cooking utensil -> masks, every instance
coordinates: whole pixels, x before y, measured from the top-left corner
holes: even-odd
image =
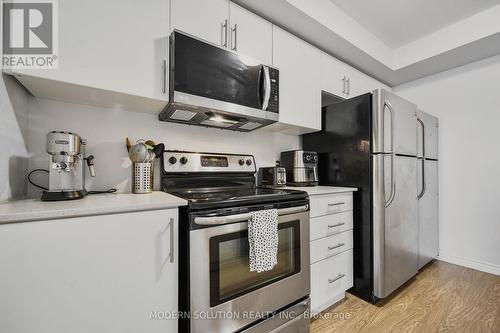
[[[156,156],[154,152],[152,151],[154,150],[148,150],[148,157],[147,162],[153,162]]]
[[[156,146],[156,143],[152,140],[148,140],[144,142],[146,143],[145,144],[152,147]]]
[[[162,143],[160,143],[155,146],[153,150],[154,153],[156,158],[159,158],[163,153],[165,149],[165,145]]]
[[[129,152],[132,145],[132,144],[129,138],[127,136],[126,138],[126,142],[127,152]]]
[[[138,142],[130,148],[129,152],[129,156],[132,162],[141,163],[141,162],[145,162],[148,160],[149,156],[149,152],[147,147],[144,143],[140,142]]]

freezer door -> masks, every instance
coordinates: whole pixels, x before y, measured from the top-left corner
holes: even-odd
[[[381,89],[375,91],[373,97],[373,118],[372,116],[373,125],[372,138],[373,144],[372,153],[393,153],[416,156],[417,152],[417,130],[416,126],[417,120],[417,109],[416,105],[404,99],[385,90]]]
[[[418,157],[424,157],[428,159],[438,159],[438,118],[422,111],[418,110],[417,114],[418,120]]]
[[[379,298],[385,298],[418,272],[418,213],[417,190],[417,158],[398,156],[394,154],[379,154],[373,156],[373,205],[374,279],[374,295]]]
[[[420,159],[418,163],[418,176],[419,198],[418,202],[419,212],[419,268],[421,268],[433,259],[437,257],[439,248],[439,231],[438,186],[438,161]]]

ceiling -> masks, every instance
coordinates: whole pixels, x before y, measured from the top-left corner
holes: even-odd
[[[371,32],[388,46],[392,48],[398,48],[452,24],[499,4],[500,0],[329,0],[335,5],[341,9],[366,29]]]
[[[231,0],[261,16],[331,55],[390,86],[395,86],[476,61],[500,54],[500,0],[272,0]]]

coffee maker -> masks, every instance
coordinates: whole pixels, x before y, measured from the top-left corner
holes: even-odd
[[[49,190],[43,192],[41,201],[55,201],[81,199],[88,194],[85,188],[85,177],[84,160],[89,168],[91,177],[95,177],[94,161],[94,157],[85,155],[86,140],[82,139],[79,135],[71,132],[63,131],[52,131],[46,134],[46,152],[50,155],[49,164]]]
[[[316,152],[299,150],[281,152],[281,166],[286,169],[287,186],[314,186],[318,185],[318,176],[317,172],[318,156]]]

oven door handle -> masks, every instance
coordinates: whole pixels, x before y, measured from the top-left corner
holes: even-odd
[[[199,225],[220,225],[238,222],[242,222],[250,220],[252,215],[251,213],[242,213],[244,214],[239,214],[224,216],[202,217],[195,217],[194,222]],[[297,213],[304,212],[308,210],[308,205],[286,208],[278,209],[278,215],[284,215]]]

